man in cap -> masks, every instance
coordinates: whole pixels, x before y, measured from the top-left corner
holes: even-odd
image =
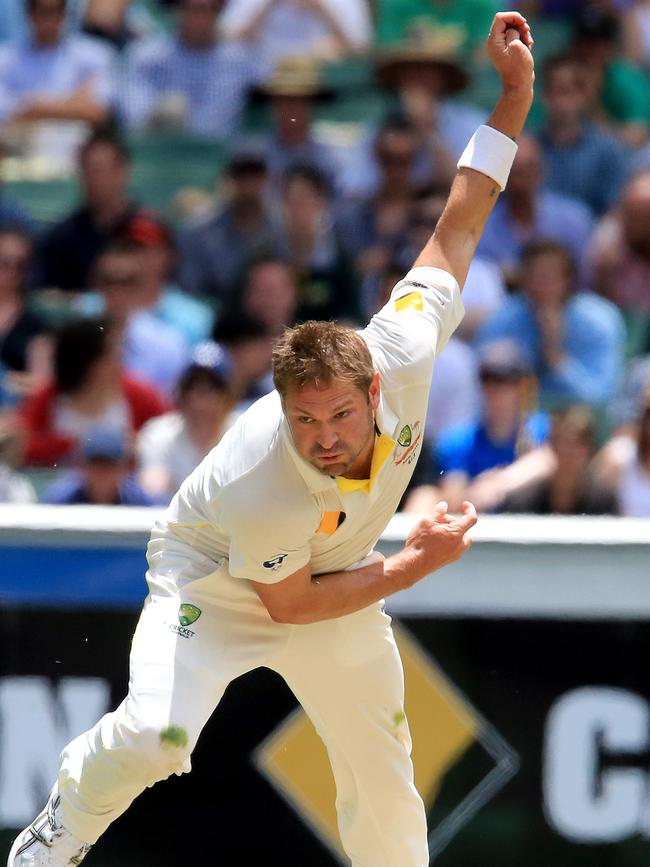
[[[59,478],[43,494],[43,502],[59,505],[70,505],[75,504],[145,506],[154,504],[155,500],[142,489],[132,473],[130,448],[124,432],[108,428],[90,432],[80,446],[78,467]]]
[[[386,560],[372,551],[401,499],[417,459],[433,364],[462,315],[460,290],[485,219],[507,176],[532,99],[533,67],[529,26],[516,11],[496,15],[487,46],[503,82],[503,94],[486,125],[477,130],[462,156],[445,213],[410,273],[395,287],[390,300],[361,333],[332,322],[307,322],[285,333],[273,352],[275,392],[253,404],[182,486],[162,522],[155,527],[149,549],[151,589],[132,644],[129,696],[117,710],[64,749],[58,778],[46,809],[16,840],[9,857],[9,867],[66,867],[80,862],[97,839],[145,787],[174,773],[189,772],[191,754],[203,727],[231,679],[262,664],[281,673],[315,723],[328,748],[337,787],[337,806],[342,844],[354,867],[426,867],[429,862],[425,809],[413,783],[410,736],[403,706],[403,673],[383,599],[460,557],[470,544],[466,534],[476,521],[474,506],[465,502],[462,516],[448,515],[445,502],[414,527],[401,551]]]

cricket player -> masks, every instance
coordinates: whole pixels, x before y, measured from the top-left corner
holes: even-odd
[[[64,748],[57,781],[43,813],[14,841],[8,867],[61,867],[79,864],[94,843],[143,789],[171,775],[190,771],[190,757],[201,731],[230,681],[255,667],[268,666],[284,677],[325,741],[336,782],[336,804],[341,840],[353,867],[425,867],[429,862],[426,819],[422,800],[414,787],[408,726],[403,713],[403,673],[383,599],[460,557],[470,544],[467,532],[477,520],[473,506],[465,502],[462,516],[448,515],[444,502],[415,526],[401,551],[387,560],[372,551],[406,489],[420,449],[434,360],[462,318],[460,290],[488,214],[505,184],[532,98],[533,71],[531,31],[521,14],[506,11],[495,16],[488,40],[489,55],[501,77],[504,90],[486,126],[479,128],[462,156],[444,213],[412,270],[395,288],[388,303],[360,333],[329,322],[308,322],[286,332],[274,350],[274,392],[254,404],[182,485],[162,522],[155,526],[148,548],[148,595],[133,641],[128,695],[119,708]]]

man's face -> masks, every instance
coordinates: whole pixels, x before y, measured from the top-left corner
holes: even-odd
[[[621,216],[624,237],[629,246],[637,253],[644,256],[650,256],[650,172],[640,176],[631,183],[624,194],[621,205]]]
[[[567,119],[574,119],[581,116],[586,106],[586,89],[584,78],[576,66],[567,64],[556,68],[548,75],[544,92],[544,99],[549,113],[552,118]]]
[[[99,261],[95,276],[95,287],[104,297],[106,313],[118,323],[124,322],[132,312],[140,306],[143,285],[140,257],[136,254],[106,253]]]
[[[534,307],[538,308],[564,306],[571,289],[571,276],[567,269],[567,265],[563,257],[550,251],[532,257],[527,261],[522,273],[521,286],[524,293]]]
[[[102,203],[113,200],[117,190],[125,196],[128,182],[128,164],[109,143],[97,143],[86,151],[81,162],[81,169],[82,179],[86,201],[91,207],[96,206],[101,207]]]
[[[534,195],[542,181],[542,161],[539,146],[533,138],[528,136],[523,136],[519,143],[517,153],[509,176],[507,189],[510,196],[527,194]]]
[[[37,44],[41,46],[52,46],[61,39],[65,17],[65,4],[59,0],[37,0],[29,15],[30,25]]]
[[[267,262],[259,265],[251,272],[244,293],[243,306],[249,314],[268,324],[275,333],[290,324],[293,318],[297,301],[297,291],[294,278],[289,268],[280,262]]]
[[[92,504],[101,505],[112,505],[117,501],[119,494],[119,486],[128,473],[128,462],[124,459],[117,459],[96,457],[85,461],[83,467],[83,472],[87,494]]]
[[[179,28],[182,41],[190,47],[199,48],[212,44],[214,37],[216,16],[221,6],[220,0],[183,0],[180,7]]]
[[[385,180],[394,183],[398,182],[404,184],[408,188],[417,147],[414,135],[407,131],[400,132],[396,131],[390,131],[382,134],[377,143],[376,153],[381,172]]]
[[[336,380],[321,388],[310,386],[290,390],[284,398],[283,405],[296,448],[300,455],[319,471],[329,476],[342,476],[355,471],[357,466],[372,449],[374,442],[374,413],[379,403],[379,375],[376,374],[367,394],[352,383]]]
[[[27,240],[17,235],[8,234],[0,238],[0,296],[18,293],[24,284],[29,266],[31,254],[31,249]]]

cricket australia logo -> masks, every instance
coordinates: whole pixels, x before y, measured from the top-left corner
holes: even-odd
[[[264,568],[273,571],[277,571],[280,567],[288,555],[285,553],[265,561],[263,563]]]
[[[421,427],[421,422],[418,420],[411,424],[404,425],[400,431],[397,440],[397,445],[394,455],[394,464],[397,466],[405,463],[410,464],[417,459],[417,447],[420,442],[422,434]]]
[[[179,625],[174,623],[169,626],[170,630],[181,637],[189,639],[195,635],[195,632],[188,628],[189,626],[197,621],[201,615],[201,609],[194,605],[186,603],[182,603],[179,608],[178,615]]]

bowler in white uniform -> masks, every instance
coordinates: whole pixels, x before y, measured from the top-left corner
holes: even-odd
[[[506,179],[532,96],[533,68],[529,27],[517,12],[496,15],[487,45],[503,81],[503,93],[486,127],[480,127],[465,153],[439,225],[412,269],[395,288],[387,304],[360,333],[331,323],[309,322],[285,332],[274,352],[275,391],[252,406],[182,485],[162,522],[154,528],[148,550],[148,595],[133,641],[128,695],[122,704],[63,750],[58,778],[45,811],[15,840],[8,867],[79,864],[92,845],[143,789],[171,775],[190,771],[190,756],[202,729],[232,679],[261,665],[275,670],[287,681],[326,744],[336,783],[339,833],[353,867],[425,867],[429,862],[425,811],[413,782],[408,725],[403,712],[403,672],[383,599],[460,557],[471,543],[466,534],[477,518],[469,502],[460,516],[448,515],[444,503],[416,525],[402,550],[388,559],[372,552],[408,484],[420,450],[434,362],[463,315],[459,292],[486,219]]]

